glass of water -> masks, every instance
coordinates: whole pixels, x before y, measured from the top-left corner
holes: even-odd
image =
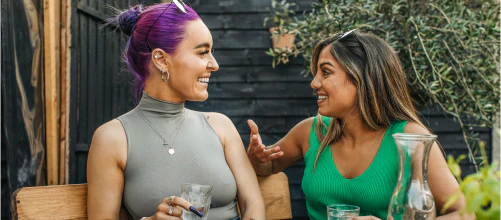
[[[360,216],[359,215],[360,209],[358,206],[341,204],[332,204],[327,206],[327,212],[328,220],[348,220],[354,217]]]
[[[202,219],[190,211],[183,210],[182,219],[185,220],[206,220],[207,218],[211,202],[212,190],[213,187],[208,185],[203,185],[186,183],[181,185],[181,197],[187,201],[196,209],[203,214]]]

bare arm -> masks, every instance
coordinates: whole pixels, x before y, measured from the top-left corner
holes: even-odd
[[[430,155],[428,165],[428,180],[433,196],[435,200],[436,208],[440,211],[449,197],[458,192],[459,188],[459,184],[449,169],[445,159],[437,143],[435,141],[430,151]],[[463,195],[453,205],[446,210],[447,215],[438,217],[438,219],[475,219],[475,216],[466,216],[460,217],[458,210],[464,209],[466,203]],[[410,122],[405,126],[405,133],[411,133],[430,134],[427,130],[416,123]]]
[[[253,167],[258,175],[268,175],[280,172],[284,169],[304,159],[302,158],[309,148],[309,133],[311,129],[313,118],[309,118],[302,121],[292,128],[286,136],[273,145],[266,147],[262,143],[261,137],[260,137],[257,125],[251,120],[247,121],[251,129],[251,137],[247,153]]]
[[[224,115],[217,113],[205,113],[209,116],[209,122],[219,136],[224,148],[225,156],[227,162],[235,178],[237,186],[237,194],[239,206],[244,220],[252,219],[266,219],[264,203],[259,187],[256,175],[246,155],[245,150],[240,135],[229,118]]]
[[[123,169],[125,165],[127,150],[127,143],[125,133],[121,124],[118,120],[113,120],[103,125],[96,130],[93,136],[88,156],[87,167],[88,196],[87,199],[87,210],[89,219],[118,219],[121,204],[124,182]]]

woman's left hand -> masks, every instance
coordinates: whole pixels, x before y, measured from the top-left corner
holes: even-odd
[[[372,216],[358,216],[360,217],[356,217],[349,219],[352,220],[380,220],[382,219]]]

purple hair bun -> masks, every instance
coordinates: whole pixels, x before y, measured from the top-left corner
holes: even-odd
[[[132,7],[128,10],[121,13],[118,18],[118,23],[121,30],[124,35],[130,36],[137,21],[139,16],[142,12],[142,7],[141,5],[137,5]]]

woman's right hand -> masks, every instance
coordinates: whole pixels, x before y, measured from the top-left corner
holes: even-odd
[[[259,134],[258,127],[254,121],[250,120],[247,121],[251,131],[250,134],[250,140],[247,152],[249,159],[253,165],[265,164],[284,155],[282,151],[281,151],[279,146],[265,148],[267,147],[263,143],[262,145],[262,140]]]
[[[162,200],[162,201],[157,207],[156,211],[154,215],[148,218],[145,219],[149,220],[180,220],[182,219],[182,215],[183,209],[190,211],[191,204],[184,199],[180,197],[172,196],[173,197],[166,198]]]

